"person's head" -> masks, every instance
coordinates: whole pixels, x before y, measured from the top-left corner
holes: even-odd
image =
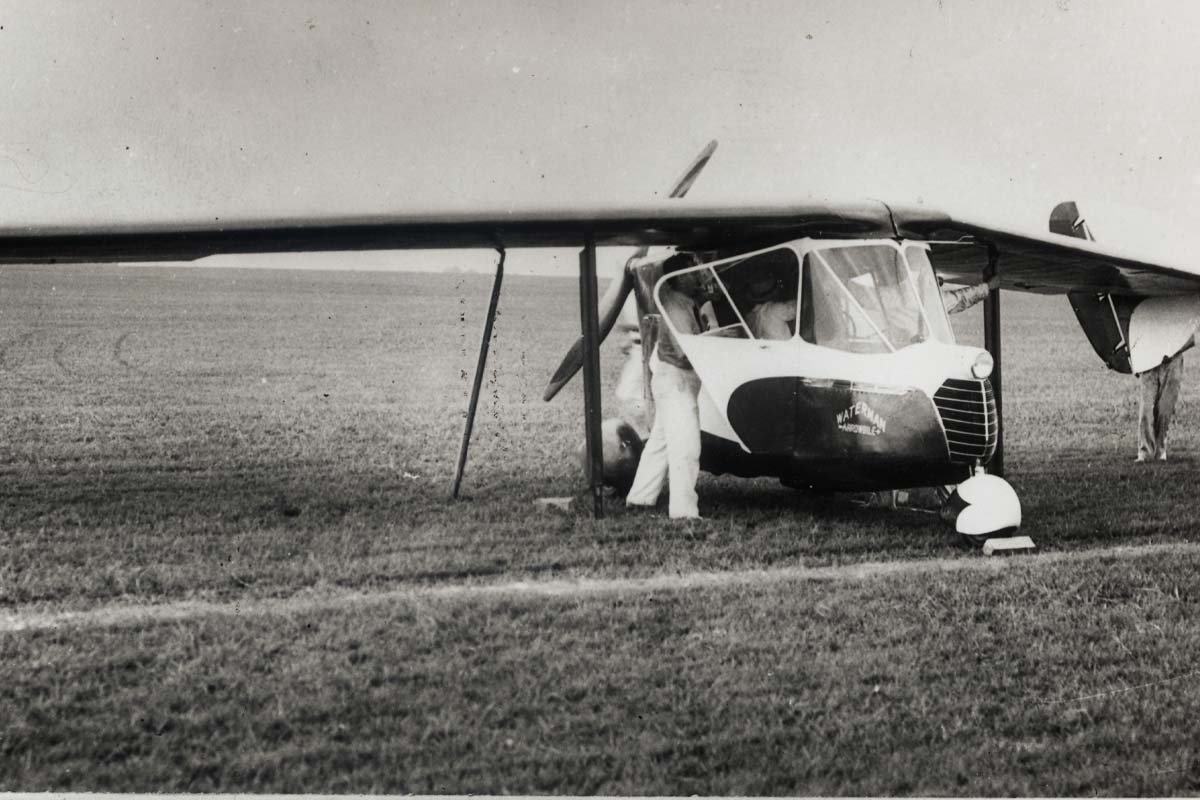
[[[706,271],[699,270],[678,276],[667,282],[671,288],[694,297],[698,297],[707,293]],[[670,257],[663,264],[663,272],[666,277],[696,266],[699,262],[694,253],[680,252]]]
[[[769,267],[758,270],[750,279],[747,285],[747,294],[752,303],[761,303],[775,298],[784,291],[784,282],[780,269]]]
[[[602,446],[602,480],[604,484],[615,488],[618,494],[623,495],[627,493],[633,482],[644,446],[643,442],[635,430],[630,424],[619,418],[610,418],[603,421],[601,426]],[[581,444],[577,449],[578,457],[586,472],[587,468],[586,444]]]
[[[663,270],[665,276],[694,266],[698,263],[698,259],[693,253],[687,252],[678,252],[666,259],[663,263]]]

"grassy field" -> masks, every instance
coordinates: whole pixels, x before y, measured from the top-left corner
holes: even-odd
[[[613,505],[608,519],[534,510],[532,499],[583,489],[574,450],[582,438],[578,384],[548,405],[539,400],[545,381],[578,328],[573,279],[508,278],[461,503],[447,499],[490,278],[478,276],[54,266],[0,270],[0,622],[68,612],[203,603],[273,609],[241,615],[201,613],[115,625],[96,615],[48,629],[0,631],[0,789],[863,794],[1168,794],[1200,791],[1197,624],[1196,376],[1187,374],[1169,464],[1135,466],[1136,381],[1106,371],[1086,343],[1064,299],[1004,295],[1007,471],[1024,504],[1025,529],[1049,555],[1010,560],[995,571],[927,513],[862,509],[842,496],[806,496],[769,481],[701,478],[702,524],[683,526]],[[686,576],[895,561],[894,575],[688,582]],[[612,581],[609,591],[576,595],[472,591],[523,581]],[[980,341],[978,315],[957,317],[962,341]],[[369,605],[334,600],[383,591],[394,599]],[[614,348],[604,348],[608,387],[620,365]],[[332,598],[289,607],[286,598]]]

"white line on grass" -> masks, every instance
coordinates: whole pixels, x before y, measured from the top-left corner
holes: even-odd
[[[1029,567],[1113,557],[1200,553],[1200,543],[1180,543],[1136,547],[1132,546],[991,558],[971,557],[875,562],[826,567],[795,566],[758,570],[705,571],[634,578],[587,578],[413,587],[371,592],[339,590],[308,590],[286,598],[245,599],[221,602],[190,600],[152,604],[113,604],[80,611],[41,612],[20,610],[0,614],[0,632],[54,629],[65,627],[99,628],[185,620],[214,616],[250,616],[283,615],[384,604],[407,600],[461,599],[468,600],[498,597],[571,597],[728,587],[742,585],[767,585],[794,581],[863,580],[908,574],[963,571],[992,572],[1015,567]]]

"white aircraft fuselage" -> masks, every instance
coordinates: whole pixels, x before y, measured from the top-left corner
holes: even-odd
[[[991,358],[983,349],[955,344],[924,243],[886,240],[831,240],[801,239],[744,255],[713,261],[661,277],[651,293],[662,325],[669,326],[701,380],[702,467],[709,472],[753,476],[775,476],[792,485],[852,490],[933,485],[962,481],[991,458],[997,443],[997,412],[989,380]],[[698,299],[703,331],[686,333],[669,318],[660,302],[663,289],[682,279],[693,285],[702,284]],[[775,319],[791,316],[786,327],[755,325],[765,304],[777,304]]]

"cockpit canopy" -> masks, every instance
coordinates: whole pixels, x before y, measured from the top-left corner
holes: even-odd
[[[678,291],[694,299],[699,311],[701,335],[757,340],[784,340],[798,337],[811,344],[854,353],[889,353],[922,341],[954,342],[933,270],[923,245],[888,242],[828,242],[805,240],[775,247],[745,256],[704,264],[665,276],[656,289],[660,302],[663,291]]]

